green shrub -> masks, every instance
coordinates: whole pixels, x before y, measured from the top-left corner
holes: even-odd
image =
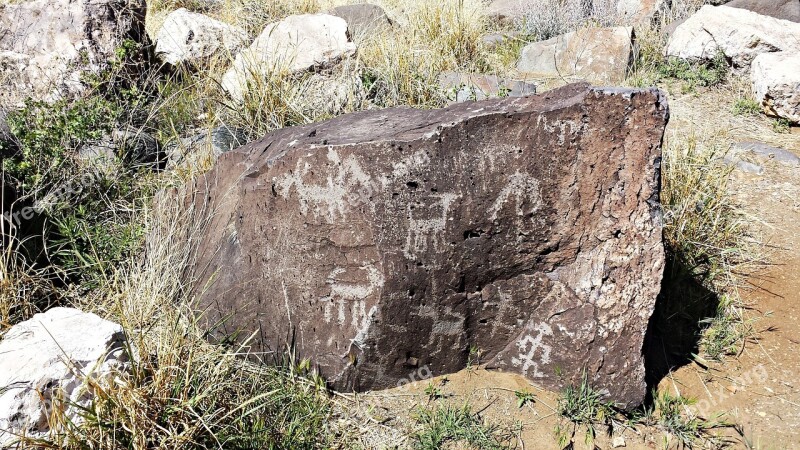
[[[750,98],[741,97],[736,99],[733,105],[733,114],[738,115],[754,116],[759,114],[761,111],[761,105],[756,101]]]
[[[728,63],[723,53],[719,52],[711,61],[699,63],[691,62],[678,58],[670,57],[663,60],[657,69],[658,74],[660,78],[668,78],[680,80],[686,82],[689,89],[693,89],[697,86],[707,87],[716,86],[723,83],[727,79],[728,69]]]
[[[75,168],[71,154],[83,144],[99,138],[111,131],[118,116],[118,106],[100,96],[92,96],[74,101],[61,100],[53,104],[28,100],[23,109],[8,114],[8,124],[18,143],[19,150],[10,157],[3,160],[3,170],[13,181],[17,190],[23,192],[33,192],[45,190],[74,173]]]

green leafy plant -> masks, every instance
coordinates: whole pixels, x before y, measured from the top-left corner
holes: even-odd
[[[441,388],[442,384],[441,382],[438,384],[434,384],[433,382],[429,382],[424,391],[425,395],[427,396],[429,400],[437,400],[444,397],[445,395]]]
[[[772,126],[773,130],[777,133],[787,133],[790,131],[792,123],[788,119],[784,118],[777,118],[772,121]]]
[[[526,389],[521,391],[515,391],[514,393],[517,400],[517,407],[520,408],[527,404],[531,404],[535,402],[535,395],[531,392]]]
[[[724,54],[719,52],[710,61],[704,62],[690,62],[683,59],[672,57],[663,59],[657,67],[657,72],[660,78],[669,78],[681,80],[687,83],[685,90],[689,91],[693,90],[696,86],[709,87],[719,85],[727,79],[728,69],[728,63]]]
[[[74,170],[74,165],[70,158],[70,154],[83,144],[100,138],[111,130],[119,113],[117,105],[99,96],[91,96],[86,98],[73,101],[61,100],[53,104],[28,100],[23,109],[9,113],[7,120],[10,128],[18,143],[19,150],[9,158],[3,159],[3,169],[15,183],[17,189],[24,192],[31,191],[44,190],[55,182],[63,179]]]
[[[761,110],[761,105],[756,101],[750,98],[741,97],[736,99],[733,105],[733,112],[735,115],[746,116],[754,116],[759,114]]]

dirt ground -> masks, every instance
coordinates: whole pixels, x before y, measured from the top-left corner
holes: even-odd
[[[733,425],[718,431],[722,439],[716,444],[698,443],[701,448],[721,445],[730,448],[781,449],[800,448],[800,164],[783,163],[774,158],[743,154],[738,158],[761,168],[760,174],[734,170],[731,186],[736,199],[765,244],[770,265],[746,279],[751,286],[742,290],[741,295],[747,307],[746,316],[755,331],[738,356],[728,358],[722,363],[691,363],[675,370],[661,381],[658,388],[698,400],[692,411]],[[358,431],[368,448],[404,448],[410,445],[408,434],[414,427],[413,414],[417,407],[448,403],[461,406],[466,402],[487,421],[499,424],[513,434],[512,443],[522,449],[559,449],[555,429],[561,422],[555,411],[558,393],[543,391],[519,376],[488,371],[475,367],[448,376],[417,381],[393,390],[341,397],[341,403],[362,412],[365,425]],[[761,116],[738,116],[733,113],[733,102],[744,85],[735,83],[725,88],[691,93],[670,92],[671,120],[666,139],[676,139],[689,133],[713,133],[730,145],[740,142],[756,141],[779,147],[800,157],[800,129],[780,132],[773,129],[771,120]],[[619,423],[611,437],[600,430],[594,443],[586,443],[584,430],[575,429],[574,448],[681,448],[677,441],[664,435],[661,430],[638,426],[634,428]],[[515,391],[532,391],[536,400],[519,407]],[[424,390],[430,385],[436,385],[445,398],[431,400]]]

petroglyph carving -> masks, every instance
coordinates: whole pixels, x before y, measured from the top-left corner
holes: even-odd
[[[529,376],[536,378],[545,376],[539,369],[540,365],[544,365],[550,362],[551,346],[543,343],[544,336],[552,336],[553,332],[551,327],[545,323],[539,323],[532,330],[538,332],[534,338],[532,335],[526,335],[516,343],[520,351],[518,357],[512,359],[512,364],[520,369],[521,373],[525,376]],[[533,367],[533,372],[529,375],[529,370]]]

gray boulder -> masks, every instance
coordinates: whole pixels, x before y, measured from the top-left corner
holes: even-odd
[[[254,81],[269,77],[272,72],[281,72],[293,74],[320,67],[330,67],[346,56],[353,55],[356,50],[356,45],[350,41],[347,24],[344,19],[326,14],[307,14],[291,16],[267,26],[249,47],[238,54],[232,66],[223,76],[221,82],[222,86],[235,101],[242,101]]]
[[[669,0],[618,0],[616,10],[620,23],[625,23],[630,25],[645,24],[649,23],[659,14],[664,12],[669,5]]]
[[[713,59],[721,52],[734,68],[743,72],[748,72],[753,61],[759,54],[783,51],[796,53],[800,51],[800,24],[763,15],[743,9],[720,6],[715,7],[708,4],[677,27],[670,37],[666,52],[670,56],[692,61],[708,61]]]
[[[34,438],[46,437],[50,430],[49,417],[55,407],[65,408],[67,417],[80,424],[80,407],[88,404],[94,396],[94,386],[108,385],[116,374],[126,369],[125,335],[121,326],[92,314],[69,308],[53,308],[13,327],[0,339],[0,448],[9,448],[19,436]],[[58,403],[57,399],[62,396],[64,403]]]
[[[751,79],[756,98],[768,115],[786,119],[793,123],[800,123],[800,53],[787,51],[773,53],[767,53],[756,56],[752,63]]]
[[[633,29],[629,27],[615,27],[611,28],[585,28],[546,40],[532,43],[523,48],[517,66],[518,71],[542,76],[557,77],[568,79],[576,78],[598,83],[615,84],[622,82],[625,78],[633,56]]]
[[[167,168],[175,168],[188,165],[194,167],[205,165],[209,167],[224,153],[244,145],[247,141],[247,133],[243,130],[223,126],[214,128],[180,140],[167,146],[165,150],[167,161]]]
[[[382,33],[388,31],[392,28],[392,23],[384,9],[377,5],[365,3],[360,4],[346,5],[336,7],[330,10],[329,14],[342,18],[347,24],[349,33],[351,37],[358,39],[372,36],[377,33]]]
[[[112,175],[120,171],[145,165],[155,166],[162,158],[158,142],[149,134],[140,130],[129,128],[130,129],[115,130],[98,141],[84,146],[79,149],[77,155],[79,161],[107,175]]]
[[[35,100],[50,101],[82,94],[87,87],[83,81],[86,74],[98,74],[116,58],[116,52],[127,39],[142,43],[145,38],[144,21],[146,6],[144,0],[29,0],[18,2],[5,2],[0,7],[0,99],[0,105],[13,108],[22,104],[27,96]]]
[[[800,0],[733,0],[725,4],[725,6],[749,10],[759,14],[773,17],[779,19],[795,22],[800,22]]]
[[[232,59],[246,43],[247,33],[242,29],[211,18],[201,14],[190,12],[183,7],[169,14],[166,18],[156,37],[156,54],[166,62],[172,65],[186,64],[196,66],[202,65],[214,58],[227,57]]]

